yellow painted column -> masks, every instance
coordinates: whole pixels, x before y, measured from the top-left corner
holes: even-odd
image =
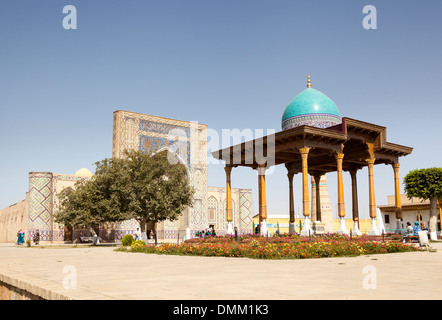
[[[300,153],[301,153],[302,163],[302,171],[303,193],[303,214],[305,218],[308,218],[310,215],[309,189],[308,168],[308,155],[310,148],[306,147],[299,149]]]
[[[308,167],[308,154],[311,148],[305,147],[299,149],[301,155],[302,163],[302,167],[303,201],[303,209],[304,221],[303,226],[301,232],[301,236],[309,236],[312,232],[310,224],[310,211],[309,190]]]
[[[344,198],[343,179],[343,175],[342,171],[344,155],[343,153],[337,152],[335,156],[337,163],[337,177],[338,191],[337,189],[338,197],[338,206],[339,226],[337,232],[339,234],[349,234],[349,232],[346,226],[345,221],[345,205]]]
[[[232,213],[232,208],[231,187],[231,172],[232,168],[231,166],[227,166],[225,167],[226,177],[226,210],[227,230],[227,234],[233,234],[233,230],[232,221],[233,220]]]
[[[402,225],[402,210],[401,199],[400,188],[399,169],[400,165],[399,163],[395,163],[391,166],[393,166],[394,174],[395,196],[395,203],[396,223],[396,228],[395,232],[397,233],[401,233],[403,228]]]
[[[377,227],[376,210],[375,194],[374,181],[373,167],[375,162],[375,158],[372,154],[371,158],[366,160],[368,165],[369,189],[369,215],[371,219],[371,227],[368,233],[370,235],[380,235],[380,232]]]
[[[396,214],[396,218],[398,219],[402,219],[402,209],[401,202],[400,187],[399,170],[400,164],[398,163],[394,163],[393,166],[394,171],[395,191],[395,198]]]
[[[266,198],[265,176],[265,167],[261,167],[258,169],[259,179],[259,188],[261,202],[260,207],[260,215],[263,220],[268,218],[267,217],[267,213]]]
[[[368,167],[369,187],[369,212],[370,218],[375,219],[376,217],[376,209],[375,194],[374,183],[373,168],[375,160],[376,159],[367,159]]]
[[[259,215],[261,218],[261,222],[260,231],[261,235],[267,235],[267,215],[266,194],[265,177],[265,173],[266,167],[264,166],[259,166],[258,169],[259,191],[260,206],[259,207]]]
[[[343,153],[336,153],[335,158],[336,156],[337,164],[337,173],[338,193],[338,216],[341,218],[345,217],[345,207],[344,196],[343,181],[342,166],[344,155]]]

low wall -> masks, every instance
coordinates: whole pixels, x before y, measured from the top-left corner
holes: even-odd
[[[72,300],[69,297],[62,295],[41,287],[33,285],[29,283],[19,280],[0,274],[0,300]]]
[[[17,237],[17,233],[21,228],[25,233],[25,239],[27,239],[28,233],[28,200],[26,195],[26,199],[22,201],[8,207],[4,209],[0,210],[0,243],[14,243]]]

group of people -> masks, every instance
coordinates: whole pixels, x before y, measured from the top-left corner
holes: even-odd
[[[216,236],[216,233],[214,228],[202,230],[195,233],[196,237],[201,237]]]
[[[419,231],[427,231],[428,233],[428,229],[426,226],[425,222],[418,223],[420,222],[416,221],[415,222],[413,227],[410,222],[407,222],[407,226],[405,234],[405,236],[417,236]]]
[[[17,236],[16,243],[18,245],[22,245],[25,241],[25,232],[21,229],[17,232]],[[34,234],[33,239],[35,245],[38,245],[40,241],[40,234],[38,228]]]
[[[142,236],[141,232],[139,228],[138,227],[134,234],[134,238],[135,242],[137,240],[142,240]],[[149,236],[148,239],[153,239],[155,235],[153,231],[154,230],[150,230]]]

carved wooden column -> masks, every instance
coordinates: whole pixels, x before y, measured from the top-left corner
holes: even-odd
[[[356,173],[357,175],[357,169],[351,169],[353,170],[349,170],[351,176],[352,186],[352,215],[354,223],[353,234],[358,235],[362,235],[362,234],[359,228],[359,214],[358,205],[357,184],[357,178]]]
[[[346,227],[345,222],[345,204],[344,199],[343,178],[342,167],[344,155],[343,153],[337,152],[335,155],[337,163],[337,176],[338,192],[337,190],[338,196],[338,215],[340,220],[339,222],[339,226],[337,232],[337,233],[342,234],[349,234],[349,232]]]
[[[308,236],[312,232],[310,224],[310,211],[309,190],[308,167],[308,155],[310,148],[304,147],[299,149],[301,154],[302,164],[302,171],[303,193],[303,206],[304,224],[301,233],[304,236]]]
[[[380,233],[377,227],[376,214],[375,190],[374,186],[374,182],[373,167],[376,159],[375,158],[373,150],[373,143],[367,143],[368,149],[369,147],[370,158],[365,160],[368,165],[369,195],[369,215],[371,219],[371,228],[368,233],[370,235],[379,235]]]
[[[290,218],[289,227],[289,232],[290,234],[295,233],[295,216],[294,203],[293,184],[294,173],[290,173],[290,172],[286,175],[288,176],[289,184],[289,214]]]
[[[316,200],[315,204],[316,210],[316,215],[314,218],[312,214],[312,219],[315,221],[321,221],[321,206],[320,187],[320,183],[321,177],[320,175],[316,175],[314,176],[315,186],[315,196]]]
[[[401,202],[400,185],[399,172],[400,164],[395,162],[392,166],[394,171],[395,195],[395,210],[397,222],[396,231],[396,233],[401,233],[403,228],[402,225],[402,207]]]
[[[259,208],[259,214],[261,218],[261,220],[260,231],[261,235],[267,235],[267,221],[266,223],[267,215],[266,195],[265,176],[265,172],[266,168],[265,165],[261,166],[261,164],[258,168],[259,191],[259,197],[260,201]]]
[[[226,211],[227,229],[226,233],[230,235],[234,234],[232,223],[233,218],[232,213],[232,208],[231,187],[231,172],[232,168],[231,166],[227,166],[225,167],[226,177]]]

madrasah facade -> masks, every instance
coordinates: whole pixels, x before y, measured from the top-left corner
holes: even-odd
[[[207,157],[207,125],[119,110],[113,114],[113,132],[112,157],[121,157],[126,149],[159,152],[164,151],[171,152],[177,160],[186,166],[190,183],[195,189],[193,207],[187,207],[177,221],[165,221],[158,224],[157,235],[158,239],[166,241],[174,241],[191,238],[198,232],[213,227],[218,234],[225,234],[227,229],[226,210],[226,188],[208,186]],[[93,178],[93,174],[87,169],[83,168],[72,174],[61,174],[49,172],[29,172],[29,187],[25,199],[0,211],[0,243],[14,242],[18,231],[22,229],[26,235],[26,239],[33,239],[34,234],[38,229],[42,243],[64,243],[90,236],[90,228],[71,228],[55,222],[54,215],[59,206],[58,194],[65,188],[74,186],[76,182]],[[233,221],[240,234],[252,232],[252,222],[253,212],[252,189],[231,189],[233,210]],[[135,219],[116,223],[106,223],[99,226],[96,232],[105,241],[119,241],[126,234],[133,234],[139,226]]]

